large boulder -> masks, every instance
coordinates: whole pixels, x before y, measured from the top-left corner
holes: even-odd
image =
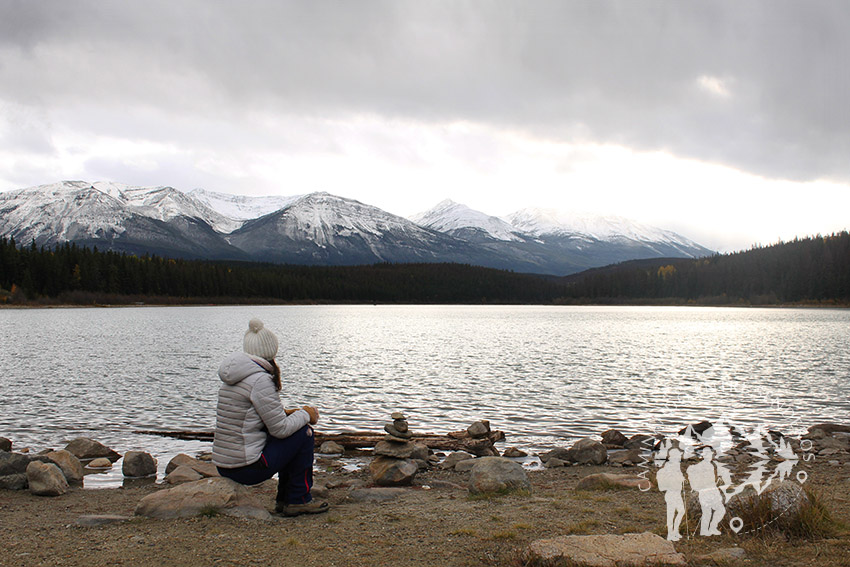
[[[2,476],[25,473],[27,467],[32,460],[29,456],[17,453],[5,452],[0,452],[0,476]]]
[[[471,470],[468,488],[471,495],[494,494],[499,494],[520,491],[531,491],[531,484],[524,469],[521,465],[509,459],[502,457],[482,457],[477,459]]]
[[[607,450],[603,444],[590,438],[584,438],[577,441],[568,451],[566,460],[577,463],[582,464],[603,465],[607,460]]]
[[[124,456],[122,467],[122,473],[124,477],[133,478],[139,478],[153,476],[157,474],[157,464],[155,460],[149,453],[138,451],[128,451]]]
[[[167,465],[165,471],[166,475],[170,474],[173,470],[180,466],[188,466],[204,477],[208,478],[220,476],[216,467],[213,463],[195,458],[185,454],[181,453],[172,458]]]
[[[655,534],[646,532],[639,534],[609,535],[574,535],[538,540],[531,543],[528,550],[529,559],[542,564],[554,564],[561,562],[583,565],[589,567],[617,567],[623,565],[637,566],[678,565],[687,565],[684,556],[676,551],[671,542]]]
[[[97,441],[87,438],[78,438],[71,441],[64,449],[68,451],[82,461],[88,461],[99,458],[106,458],[113,462],[117,461],[122,456],[113,450]]]
[[[190,517],[207,514],[221,514],[237,517],[270,520],[272,516],[253,496],[245,486],[223,477],[205,479],[156,492],[145,497],[140,501],[135,510],[136,515],[162,519]]]
[[[27,467],[26,474],[30,492],[35,495],[42,496],[58,496],[66,493],[69,489],[69,485],[59,466],[53,463],[46,463],[39,461],[32,461]]]
[[[68,451],[64,450],[60,450],[47,453],[46,457],[59,467],[69,484],[73,486],[82,485],[84,477],[84,467],[78,458]]]
[[[380,486],[397,486],[410,485],[418,471],[418,466],[416,462],[408,459],[398,459],[382,456],[378,456],[370,464],[369,469],[375,483]]]

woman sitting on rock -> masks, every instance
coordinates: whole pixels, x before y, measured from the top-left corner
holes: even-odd
[[[278,473],[278,486],[275,511],[290,516],[328,511],[328,503],[313,501],[311,496],[314,441],[311,425],[317,422],[319,415],[315,407],[307,406],[292,410],[285,409],[280,401],[281,377],[279,368],[274,360],[278,349],[278,338],[257,319],[252,319],[243,341],[243,351],[227,355],[219,369],[219,375],[223,383],[219,391],[213,449],[213,461],[222,476],[247,485],[259,484]]]

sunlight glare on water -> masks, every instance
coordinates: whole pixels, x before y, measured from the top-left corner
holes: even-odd
[[[76,436],[94,437],[120,451],[139,449],[162,455],[197,449],[198,444],[135,434],[139,429],[210,430],[214,425],[219,361],[240,346],[249,318],[260,317],[280,338],[278,360],[283,372],[283,398],[291,405],[310,403],[322,411],[321,431],[334,432],[350,429],[379,431],[392,411],[405,411],[415,432],[443,432],[462,429],[476,419],[486,419],[509,436],[506,444],[535,449],[565,443],[615,427],[626,433],[672,431],[684,424],[723,415],[745,423],[760,421],[792,434],[821,421],[847,421],[850,389],[850,310],[644,307],[454,306],[368,306],[258,306],[0,310],[0,383],[3,401],[0,435],[12,439],[17,447],[58,447]]]

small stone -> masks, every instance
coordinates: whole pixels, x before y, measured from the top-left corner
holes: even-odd
[[[405,417],[403,413],[399,412],[393,412],[391,415],[391,419],[395,420],[393,421],[400,420],[405,420]]]
[[[131,519],[131,517],[118,515],[81,515],[76,521],[77,525],[91,527],[106,525],[125,522]]]
[[[623,465],[634,466],[644,461],[641,451],[634,449],[630,450],[626,450],[611,452],[608,456],[608,462],[611,464],[625,466]]]
[[[544,464],[544,468],[554,468],[567,466],[568,462],[556,457],[550,457]]]
[[[113,462],[120,458],[120,454],[100,443],[94,440],[87,438],[77,438],[68,444],[65,449],[82,461],[92,460],[98,458],[106,458]]]
[[[554,564],[560,561],[592,567],[615,567],[619,565],[687,565],[684,556],[676,552],[672,543],[655,534],[647,532],[641,534],[609,535],[572,535],[534,541],[529,545],[529,555],[531,560],[544,564]]]
[[[107,458],[97,458],[92,460],[87,463],[86,467],[92,469],[107,469],[112,467],[112,461]]]
[[[467,429],[467,433],[473,438],[477,439],[486,437],[490,432],[489,421],[484,420],[480,420],[472,423]]]
[[[201,480],[203,476],[188,465],[182,465],[177,467],[167,474],[164,479],[166,483],[174,485]]]
[[[84,478],[84,469],[82,464],[78,458],[66,450],[48,452],[46,456],[60,468],[69,484],[75,486],[82,485]]]
[[[383,456],[379,456],[373,460],[369,467],[374,481],[380,486],[397,486],[410,485],[418,471],[418,466],[414,461],[407,459],[399,459]]]
[[[508,447],[504,452],[502,456],[508,458],[523,458],[529,456],[526,452],[519,449],[515,447]]]
[[[458,463],[465,460],[473,459],[475,457],[469,453],[463,452],[453,452],[448,455],[442,463],[441,466],[442,469],[451,469],[455,468]]]
[[[0,437],[0,451],[12,452],[12,441],[7,438],[3,437]]]
[[[744,549],[736,547],[731,548],[722,548],[708,554],[700,556],[699,559],[703,561],[710,561],[722,565],[732,561],[746,558],[746,553]]]
[[[64,494],[70,489],[67,481],[59,466],[53,463],[45,463],[38,461],[32,461],[27,467],[26,474],[29,487],[31,493],[38,496],[58,496]]]
[[[129,478],[140,478],[157,475],[157,465],[156,461],[149,453],[137,451],[128,451],[124,456],[122,467],[122,475]]]
[[[556,458],[563,461],[567,461],[569,458],[569,450],[565,448],[561,447],[557,447],[549,451],[539,454],[539,458],[544,464],[548,462],[551,458]]]
[[[397,431],[402,432],[406,432],[410,429],[407,421],[403,419],[393,420],[393,426]]]
[[[310,494],[315,498],[323,499],[327,499],[329,493],[329,489],[325,485],[319,484],[315,484],[311,487]]]
[[[349,491],[348,496],[351,500],[358,502],[371,502],[375,503],[393,500],[407,493],[409,489],[385,487],[377,488],[360,488]]]
[[[340,455],[344,454],[345,448],[339,444],[333,441],[325,441],[320,447],[318,453],[326,455]]]
[[[646,490],[650,489],[651,485],[650,481],[636,476],[621,474],[599,473],[583,477],[575,487],[575,491],[588,490],[602,490],[626,488],[636,488]]]
[[[531,484],[523,467],[518,463],[502,457],[482,457],[477,460],[471,471],[468,489],[471,495],[490,494],[498,494],[522,491],[531,492]]]
[[[412,438],[412,433],[409,431],[401,431],[396,428],[393,424],[385,424],[384,429],[390,436],[398,438],[402,440],[406,440]]]
[[[615,429],[611,429],[602,433],[602,443],[607,445],[622,447],[629,439],[619,431]]]

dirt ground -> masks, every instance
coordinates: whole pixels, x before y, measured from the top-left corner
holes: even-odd
[[[589,492],[573,491],[579,478],[595,472],[627,472],[636,470],[585,466],[529,471],[533,494],[478,499],[470,498],[465,487],[469,473],[435,470],[419,473],[415,485],[395,500],[380,503],[351,501],[347,484],[369,481],[366,471],[328,471],[317,468],[316,483],[331,485],[327,498],[332,507],[329,513],[263,522],[214,515],[175,520],[158,520],[136,517],[120,523],[88,528],[77,523],[80,516],[92,514],[131,515],[142,497],[164,487],[152,484],[112,489],[79,489],[56,498],[36,497],[25,491],[0,491],[0,566],[106,566],[110,565],[205,566],[467,566],[523,566],[522,552],[532,540],[570,534],[617,534],[650,531],[665,536],[665,504],[661,492],[626,489]],[[692,565],[714,565],[713,561],[699,558],[721,548],[742,547],[747,559],[718,563],[724,565],[769,566],[850,566],[850,467],[818,462],[807,464],[809,475],[806,487],[817,492],[841,527],[827,538],[785,540],[785,536],[760,534],[744,536],[730,532],[720,536],[686,538],[674,545]],[[275,484],[273,480],[252,489],[272,509]]]

